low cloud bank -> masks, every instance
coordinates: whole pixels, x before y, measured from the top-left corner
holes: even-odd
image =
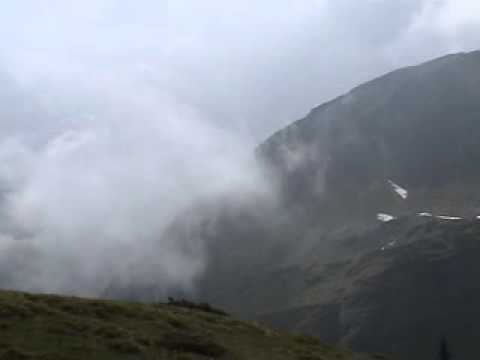
[[[203,239],[194,237],[180,243],[162,235],[172,220],[197,202],[226,194],[245,194],[262,192],[267,190],[253,159],[247,141],[213,125],[192,108],[177,102],[155,86],[135,81],[131,83],[97,83],[82,94],[77,93],[80,104],[68,94],[56,93],[59,104],[66,104],[75,111],[52,113],[42,99],[21,95],[11,106],[20,103],[36,103],[36,111],[28,114],[34,117],[24,122],[30,126],[13,129],[0,141],[0,261],[2,269],[0,278],[1,286],[27,290],[61,292],[89,295],[99,294],[112,283],[153,282],[160,288],[174,287],[189,291],[195,277],[203,272],[207,259]]]

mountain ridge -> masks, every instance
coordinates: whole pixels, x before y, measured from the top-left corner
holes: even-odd
[[[224,290],[220,293],[209,287],[209,299],[250,318],[260,318],[275,326],[314,334],[329,341],[347,344],[358,350],[382,351],[417,360],[435,356],[436,345],[443,334],[451,338],[458,357],[470,357],[478,352],[473,338],[480,333],[476,311],[469,298],[476,299],[479,292],[476,280],[480,269],[471,256],[479,255],[475,243],[479,237],[480,193],[477,185],[480,181],[480,146],[480,50],[468,53],[453,54],[383,75],[313,109],[306,116],[274,134],[256,148],[256,154],[279,193],[278,211],[257,219],[266,223],[272,218],[286,219],[286,225],[274,227],[263,233],[248,232],[248,238],[226,228],[217,236],[260,245],[263,238],[278,239],[279,244],[290,244],[286,257],[266,256],[262,265],[248,270],[248,275],[238,276],[236,271],[227,267],[215,267],[207,277],[226,272],[228,281],[219,283]],[[383,292],[394,299],[399,291],[403,300],[389,312]],[[250,263],[248,259],[241,262],[228,261],[232,268],[246,271]],[[462,278],[456,280],[434,264],[441,263]],[[432,260],[429,251],[444,253],[444,263]],[[456,303],[444,295],[444,291],[457,294]],[[409,267],[401,264],[410,259],[417,259]],[[357,284],[347,291],[343,287],[351,283]],[[442,276],[449,280],[442,288]],[[456,314],[450,318],[441,312]],[[443,328],[446,334],[435,333]],[[465,235],[463,227],[472,232]]]
[[[448,60],[452,60],[452,59],[467,55],[476,55],[480,56],[480,50],[474,50],[476,51],[452,53],[436,58],[425,61],[415,65],[410,65],[391,71],[385,73],[372,79],[353,87],[352,89],[345,93],[332,98],[310,109],[307,114],[284,127],[275,131],[255,147],[255,151],[258,151],[264,144],[269,142],[273,138],[278,136],[290,127],[298,125],[303,121],[308,121],[311,115],[312,115],[319,111],[323,110],[333,103],[340,100],[345,97],[378,81],[389,79],[390,77],[400,73],[418,68],[435,64],[440,64]]]

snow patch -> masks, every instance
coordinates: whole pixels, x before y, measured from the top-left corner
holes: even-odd
[[[439,218],[437,219],[448,220],[462,220],[463,218],[455,216],[440,215],[435,217]]]
[[[431,213],[427,212],[421,212],[416,214],[418,215],[416,216],[427,217],[432,217],[433,215]]]
[[[382,213],[378,213],[377,216],[377,220],[384,222],[388,222],[397,219],[393,216],[388,214]]]
[[[404,188],[395,183],[391,180],[388,180],[388,182],[395,192],[403,199],[407,199],[408,195],[408,190],[407,190]]]
[[[463,217],[444,215],[438,215],[434,217],[443,220],[463,220]],[[417,213],[417,216],[426,217],[433,217],[432,213],[426,212],[420,212],[422,213]],[[480,219],[480,216],[476,218]]]

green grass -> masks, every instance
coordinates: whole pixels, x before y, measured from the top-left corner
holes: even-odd
[[[217,310],[201,305],[198,309],[189,302],[186,307],[180,304],[143,304],[104,300],[94,300],[48,295],[36,295],[16,292],[0,291],[0,360],[64,360],[71,359],[130,360],[137,359],[156,360],[167,359],[190,360],[199,359],[266,360],[279,359],[315,360],[372,359],[376,357],[363,357],[323,344],[316,339],[300,335],[290,335],[272,330],[258,324],[239,321]]]

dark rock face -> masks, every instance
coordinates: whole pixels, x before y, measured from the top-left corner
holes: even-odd
[[[480,353],[476,340],[480,334],[480,287],[478,282],[480,265],[480,203],[480,52],[447,56],[418,66],[399,70],[360,86],[345,95],[313,109],[307,117],[276,133],[257,148],[258,159],[266,166],[273,187],[278,188],[279,200],[252,197],[241,205],[232,198],[202,207],[185,217],[199,219],[193,227],[181,218],[169,231],[169,236],[187,242],[192,234],[205,240],[209,259],[206,271],[197,282],[197,298],[245,317],[259,319],[281,328],[313,334],[326,341],[348,345],[359,351],[392,353],[411,360],[433,359],[437,355],[441,338],[445,337],[455,358],[478,358]],[[394,221],[382,223],[376,219],[379,212],[395,216]],[[407,196],[396,188],[394,183],[409,191]]]
[[[242,291],[236,292],[236,311],[256,317],[280,327],[317,335],[328,341],[343,343],[358,350],[386,352],[412,359],[435,358],[441,338],[446,336],[455,356],[469,358],[480,353],[475,340],[480,334],[480,313],[476,307],[480,299],[480,287],[477,283],[480,267],[477,260],[480,256],[480,220],[474,220],[480,213],[480,72],[480,52],[447,56],[418,66],[399,70],[360,86],[347,94],[314,109],[305,118],[278,132],[257,148],[257,153],[277,182],[284,209],[301,229],[291,241],[305,249],[292,261],[266,262],[262,270],[244,280],[238,279]],[[397,220],[378,226],[377,213],[393,214]],[[395,191],[390,180],[409,191],[405,200]],[[465,219],[439,219],[434,215],[446,215]],[[429,212],[434,216],[419,217],[419,212]],[[275,227],[270,236],[275,237]]]
[[[434,358],[441,338],[446,336],[456,358],[469,358],[479,353],[476,341],[480,333],[480,313],[477,308],[480,298],[480,286],[477,280],[480,275],[478,260],[480,256],[480,221],[446,221],[432,220],[419,224],[417,219],[401,219],[402,233],[398,243],[382,250],[376,250],[341,264],[330,274],[323,268],[315,269],[311,267],[305,270],[305,276],[317,278],[296,297],[285,310],[261,315],[262,319],[276,326],[316,335],[333,342],[346,344],[361,351],[377,351],[394,354],[406,359],[421,359]],[[374,233],[367,233],[362,235],[372,240],[399,235],[396,229],[391,229],[392,224],[384,224]]]
[[[380,209],[395,212],[432,206],[444,211],[456,211],[472,215],[478,208],[478,192],[474,199],[467,195],[462,203],[452,204],[449,198],[453,191],[468,192],[480,179],[480,168],[474,165],[480,162],[480,148],[478,144],[480,133],[480,52],[452,55],[418,66],[402,69],[360,86],[347,94],[312,110],[308,116],[275,134],[258,148],[257,152],[279,179],[284,196],[289,204],[312,205],[327,210],[322,216],[330,219],[340,216],[369,217]],[[399,206],[386,184],[388,178],[406,187],[416,199],[404,207]]]

